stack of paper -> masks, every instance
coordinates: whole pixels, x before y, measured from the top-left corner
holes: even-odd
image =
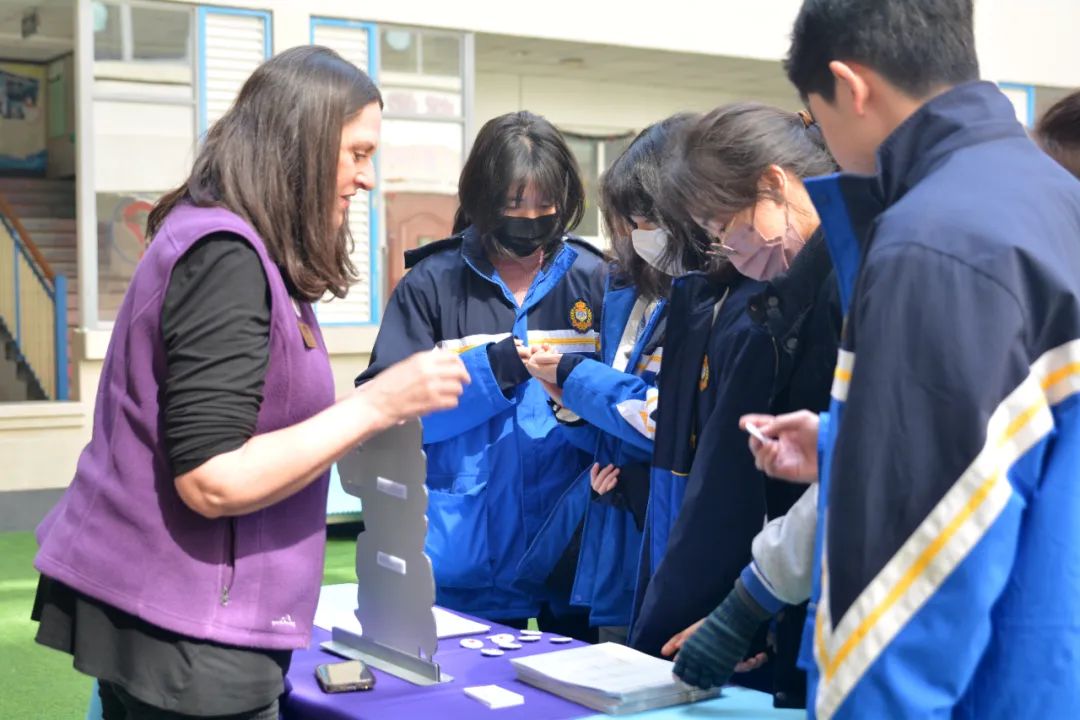
[[[606,643],[512,659],[519,680],[590,708],[610,714],[626,714],[687,703],[718,696],[720,689],[703,691],[683,683],[672,676],[673,663],[650,656],[622,645]]]

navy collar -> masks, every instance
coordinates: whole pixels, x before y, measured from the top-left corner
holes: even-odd
[[[1016,118],[1012,104],[994,84],[986,81],[977,81],[959,85],[929,100],[891,133],[878,149],[877,156],[878,177],[883,201],[888,206],[894,204],[927,175],[941,161],[955,151],[968,146],[1008,137],[1026,137],[1026,132]]]
[[[461,234],[463,239],[461,251],[466,260],[480,273],[490,278],[494,275],[494,268],[484,250],[481,233],[474,226],[470,225]]]

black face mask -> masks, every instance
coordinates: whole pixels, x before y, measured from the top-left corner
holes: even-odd
[[[501,225],[493,231],[494,237],[505,247],[519,257],[526,257],[532,254],[553,236],[559,215],[555,213],[534,218],[504,217]]]

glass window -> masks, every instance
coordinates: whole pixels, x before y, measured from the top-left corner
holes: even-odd
[[[147,247],[145,231],[146,219],[159,193],[134,194],[100,193],[96,193],[98,229],[98,305],[99,319],[108,322],[115,320],[136,267]]]
[[[95,150],[94,185],[97,197],[99,318],[104,321],[113,321],[137,263],[146,247],[145,223],[149,209],[163,193],[178,186],[190,170],[195,147],[194,110],[192,105],[131,103],[98,99],[94,103]],[[177,95],[190,91],[177,87]]]
[[[384,121],[380,147],[380,156],[382,180],[386,191],[403,190],[414,191],[421,190],[455,194],[459,175],[463,162],[463,147],[462,126],[456,123],[436,122],[390,118]]]
[[[416,32],[402,29],[385,29],[380,34],[380,50],[381,70],[386,71],[408,73],[417,73],[419,68],[419,52]]]
[[[95,61],[105,61],[96,69],[93,83],[94,171],[97,225],[98,319],[108,322],[114,320],[136,266],[147,245],[145,227],[148,211],[163,193],[179,185],[190,170],[196,148],[193,29],[193,12],[190,6],[114,0],[94,3]]]
[[[155,6],[140,4],[133,5],[119,2],[94,2],[95,40],[95,61],[133,61],[189,65],[191,57],[191,13],[189,9],[172,7],[163,4]]]
[[[585,190],[585,213],[581,222],[573,232],[584,237],[599,237],[598,182],[598,147],[596,141],[586,138],[567,136],[567,143],[571,151],[578,162],[582,180]]]
[[[403,257],[405,251],[449,235],[457,206],[457,184],[463,162],[465,123],[463,61],[464,35],[441,31],[427,31],[416,28],[383,27],[379,30],[380,53],[380,87],[385,103],[382,140],[380,146],[380,190],[383,194],[385,212],[383,277],[376,287],[383,293],[390,293],[405,272]]]
[[[599,204],[599,180],[601,173],[609,167],[629,146],[633,139],[632,133],[625,136],[612,138],[592,138],[570,135],[565,136],[570,150],[578,162],[585,191],[585,211],[582,221],[574,232],[578,235],[589,238],[600,238],[602,229]]]
[[[461,94],[459,93],[430,90],[419,90],[408,88],[398,88],[384,86],[382,90],[385,106],[384,113],[388,115],[420,115],[438,117],[456,118],[463,116]]]
[[[423,34],[422,39],[422,73],[429,75],[456,77],[460,75],[461,45],[460,37],[456,36],[437,34]]]
[[[131,11],[132,35],[132,59],[137,61],[166,62],[187,64],[190,59],[190,13],[183,9],[132,6]]]
[[[635,135],[629,134],[623,137],[604,141],[604,169],[609,168],[614,162],[630,145]]]
[[[102,3],[94,3],[95,26],[94,39],[94,52],[95,60],[120,60],[124,59],[123,50],[123,35],[121,15],[121,9],[118,5]]]

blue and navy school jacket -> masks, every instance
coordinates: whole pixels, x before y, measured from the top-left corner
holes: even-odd
[[[822,218],[839,279],[846,319],[827,421],[822,426],[820,505],[813,595],[817,610],[804,638],[803,654],[812,652],[807,705],[818,718],[1075,718],[1080,694],[1080,379],[1080,183],[1037,149],[1016,120],[1011,103],[989,82],[960,85],[926,103],[881,145],[877,177],[832,176],[806,184]]]
[[[542,386],[528,375],[514,348],[515,336],[531,345],[545,343],[569,353],[597,354],[597,325],[602,305],[604,263],[598,251],[584,241],[567,235],[558,254],[540,270],[520,307],[485,255],[479,233],[470,227],[458,235],[405,254],[410,269],[390,297],[368,368],[356,381],[359,385],[390,365],[420,351],[440,347],[458,351],[471,377],[457,408],[422,418],[429,498],[426,550],[434,568],[437,602],[442,606],[494,619],[535,617],[542,603],[549,602],[557,614],[568,610],[568,590],[556,591],[543,582],[519,585],[516,566],[558,499],[588,465],[589,456],[573,443],[572,433],[556,421]]]
[[[751,542],[764,523],[766,513],[765,478],[756,468],[737,420],[744,414],[768,407],[774,386],[778,356],[768,330],[748,317],[748,302],[766,289],[763,284],[732,273],[729,280],[693,273],[674,280],[669,307],[663,370],[660,380],[649,504],[635,593],[635,611],[629,639],[633,647],[656,656],[671,637],[706,615],[722,601],[751,557]]]
[[[667,300],[661,298],[647,318],[626,362],[626,372],[612,366],[639,293],[621,277],[612,272],[605,293],[601,323],[599,359],[581,358],[561,381],[563,404],[593,431],[582,444],[591,443],[594,461],[603,467],[612,463],[621,470],[619,485],[605,496],[594,496],[587,471],[566,492],[522,562],[521,575],[538,581],[549,573],[558,559],[559,548],[569,546],[577,528],[581,526],[580,547],[570,603],[589,607],[591,626],[627,626],[630,620],[648,490],[657,401],[656,383],[662,360]]]

